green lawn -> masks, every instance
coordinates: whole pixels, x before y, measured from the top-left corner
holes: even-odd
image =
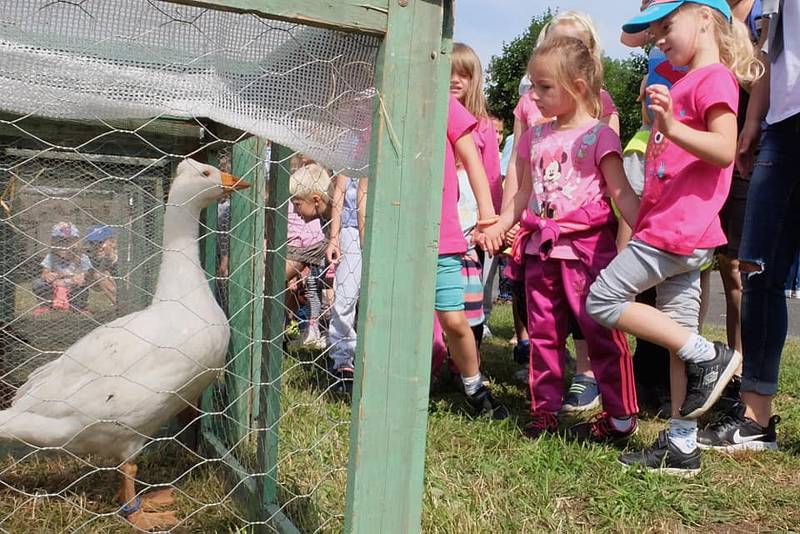
[[[501,423],[469,417],[462,395],[443,386],[434,390],[430,406],[422,531],[434,533],[524,532],[703,532],[800,531],[800,368],[800,340],[787,343],[777,412],[784,418],[778,429],[781,452],[732,456],[708,452],[703,458],[703,472],[692,480],[623,471],[616,462],[619,451],[611,447],[580,445],[549,436],[532,443],[520,434],[528,409],[523,386],[512,382],[511,375],[516,368],[510,357],[511,318],[509,306],[497,307],[490,323],[495,336],[484,343],[483,365],[501,399],[511,408],[513,417]],[[302,532],[341,532],[343,521],[350,405],[325,393],[318,369],[305,358],[286,361],[282,407],[279,478],[284,512]],[[122,522],[113,516],[116,481],[112,471],[99,471],[72,457],[39,454],[16,464],[9,457],[1,466],[0,481],[14,488],[0,489],[0,530],[12,532],[126,532]],[[140,479],[153,483],[173,482],[177,489],[178,516],[185,519],[176,532],[237,532],[245,525],[242,511],[232,499],[230,483],[217,463],[204,461],[173,442],[161,447],[151,447],[141,456]],[[665,422],[645,418],[631,448],[649,444]],[[719,340],[723,332],[713,329],[710,334]],[[59,496],[35,497],[47,493]]]

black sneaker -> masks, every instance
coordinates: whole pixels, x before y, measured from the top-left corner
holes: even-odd
[[[514,361],[520,364],[524,365],[528,365],[530,361],[530,343],[527,339],[519,342],[514,346],[513,351],[513,357]]]
[[[700,472],[701,454],[698,448],[690,453],[684,453],[669,441],[667,431],[663,430],[659,434],[654,444],[649,448],[641,451],[622,454],[618,460],[625,468],[642,468],[667,474],[686,477],[691,477]]]
[[[762,427],[755,421],[741,414],[734,413],[725,416],[716,422],[699,431],[697,439],[698,445],[701,449],[712,449],[727,452],[731,452],[747,450],[754,451],[774,451],[778,450],[775,426],[780,422],[780,417],[776,415],[771,417],[766,427]]]
[[[482,385],[473,395],[466,395],[466,400],[478,416],[486,414],[490,414],[492,419],[497,420],[501,420],[507,418],[509,414],[507,408],[494,398],[489,388],[485,385]]]
[[[599,443],[622,444],[637,432],[638,428],[638,423],[635,415],[631,416],[629,427],[623,431],[617,430],[614,426],[608,413],[602,412],[583,422],[578,423],[572,426],[568,432],[569,436],[579,442],[594,442]]]
[[[719,399],[714,405],[711,411],[722,416],[739,412],[743,413],[744,407],[741,397],[740,391],[741,387],[741,376],[734,376],[724,389],[722,394]]]
[[[687,383],[687,391],[685,400],[680,409],[681,416],[688,419],[696,419],[706,412],[717,400],[730,381],[742,360],[741,354],[721,343],[714,342],[715,357],[708,361],[696,363],[692,362],[686,362]]]

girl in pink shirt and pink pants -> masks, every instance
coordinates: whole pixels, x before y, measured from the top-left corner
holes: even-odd
[[[571,434],[579,440],[608,441],[624,440],[636,431],[638,411],[630,351],[624,334],[597,324],[586,312],[585,301],[589,287],[599,273],[615,256],[617,223],[609,198],[613,198],[627,220],[634,221],[639,202],[629,185],[623,170],[619,137],[612,129],[600,122],[602,70],[601,62],[579,38],[554,36],[536,48],[529,63],[529,72],[534,87],[532,97],[543,115],[556,118],[528,129],[520,140],[518,166],[522,171],[519,189],[495,226],[484,231],[487,237],[506,232],[519,220],[520,230],[515,239],[512,254],[520,274],[524,273],[531,350],[529,378],[532,402],[532,419],[524,432],[531,438],[556,431],[564,393],[564,350],[569,331],[569,316],[575,317],[589,344],[590,362],[601,393],[604,411],[588,421],[572,427]]]

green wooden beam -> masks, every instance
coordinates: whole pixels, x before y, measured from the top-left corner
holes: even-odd
[[[346,502],[345,531],[356,533],[407,533],[420,531],[431,353],[433,301],[439,215],[442,189],[445,130],[451,42],[451,0],[411,0],[390,5],[388,31],[380,50],[377,80],[382,102],[374,121],[367,212],[367,229],[358,330],[358,345],[350,443],[349,474]]]
[[[252,13],[262,17],[337,30],[381,34],[386,33],[388,20],[389,0],[215,0],[166,0],[173,3],[244,13]],[[403,4],[405,0],[398,0]]]
[[[232,195],[230,204],[228,310],[228,317],[231,328],[231,339],[226,379],[228,402],[232,403],[230,415],[236,422],[230,426],[232,443],[238,442],[249,430],[251,421],[250,417],[251,399],[254,392],[251,381],[253,360],[260,357],[260,350],[253,338],[253,319],[257,303],[261,297],[261,283],[255,280],[253,276],[263,276],[263,269],[255,267],[261,258],[263,235],[255,235],[257,219],[264,216],[263,203],[265,180],[264,156],[267,144],[263,138],[250,137],[233,145],[231,168],[233,174],[251,184],[249,188]]]
[[[264,290],[263,325],[263,343],[262,352],[264,360],[261,367],[260,406],[258,417],[258,456],[261,470],[266,474],[260,481],[259,490],[262,507],[277,504],[277,494],[279,433],[278,422],[280,417],[281,377],[283,361],[283,335],[286,310],[284,299],[286,282],[285,275],[285,245],[287,241],[288,213],[288,189],[292,151],[285,147],[273,144],[271,150],[271,161],[267,199],[266,222],[266,272]]]

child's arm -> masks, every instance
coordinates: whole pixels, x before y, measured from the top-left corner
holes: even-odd
[[[480,155],[475,145],[471,132],[467,132],[458,139],[456,141],[454,145],[455,153],[459,161],[461,161],[467,173],[471,188],[475,197],[477,203],[479,220],[486,220],[495,217],[495,211],[492,203],[488,179],[481,160]]]
[[[753,167],[755,152],[760,139],[762,122],[768,112],[770,96],[770,63],[766,55],[762,55],[762,62],[765,68],[764,75],[758,80],[752,86],[746,114],[746,120],[738,141],[737,148],[736,164],[742,176],[749,176]],[[766,24],[769,25],[769,18],[761,20],[766,20]],[[766,29],[762,29],[762,35],[765,35]]]
[[[723,106],[714,106],[707,111],[706,116],[707,131],[696,130],[678,121],[673,114],[672,101],[668,88],[663,85],[652,85],[647,88],[647,93],[650,98],[649,110],[653,111],[658,128],[668,139],[695,156],[713,165],[723,168],[728,167],[734,160],[736,153],[737,126],[736,119],[736,114]]]
[[[532,182],[529,165],[521,165],[519,169],[521,173],[521,178],[518,189],[513,197],[503,209],[499,219],[493,226],[483,229],[482,233],[487,245],[487,247],[492,254],[496,254],[503,245],[499,245],[495,248],[488,247],[488,243],[493,243],[498,239],[502,242],[504,236],[519,220],[530,199],[532,191]]]
[[[340,256],[340,243],[341,219],[346,191],[349,178],[341,174],[334,176],[333,198],[331,200],[331,215],[328,244],[325,251],[325,255],[328,262],[332,264],[338,263]]]
[[[366,208],[367,199],[368,181],[366,176],[359,179],[357,191],[357,220],[360,246],[363,251],[365,232]]]
[[[639,203],[639,199],[631,187],[624,170],[621,157],[616,153],[609,153],[600,161],[600,169],[606,182],[607,190],[610,196],[614,201],[622,216],[630,227],[634,226],[638,215]]]

